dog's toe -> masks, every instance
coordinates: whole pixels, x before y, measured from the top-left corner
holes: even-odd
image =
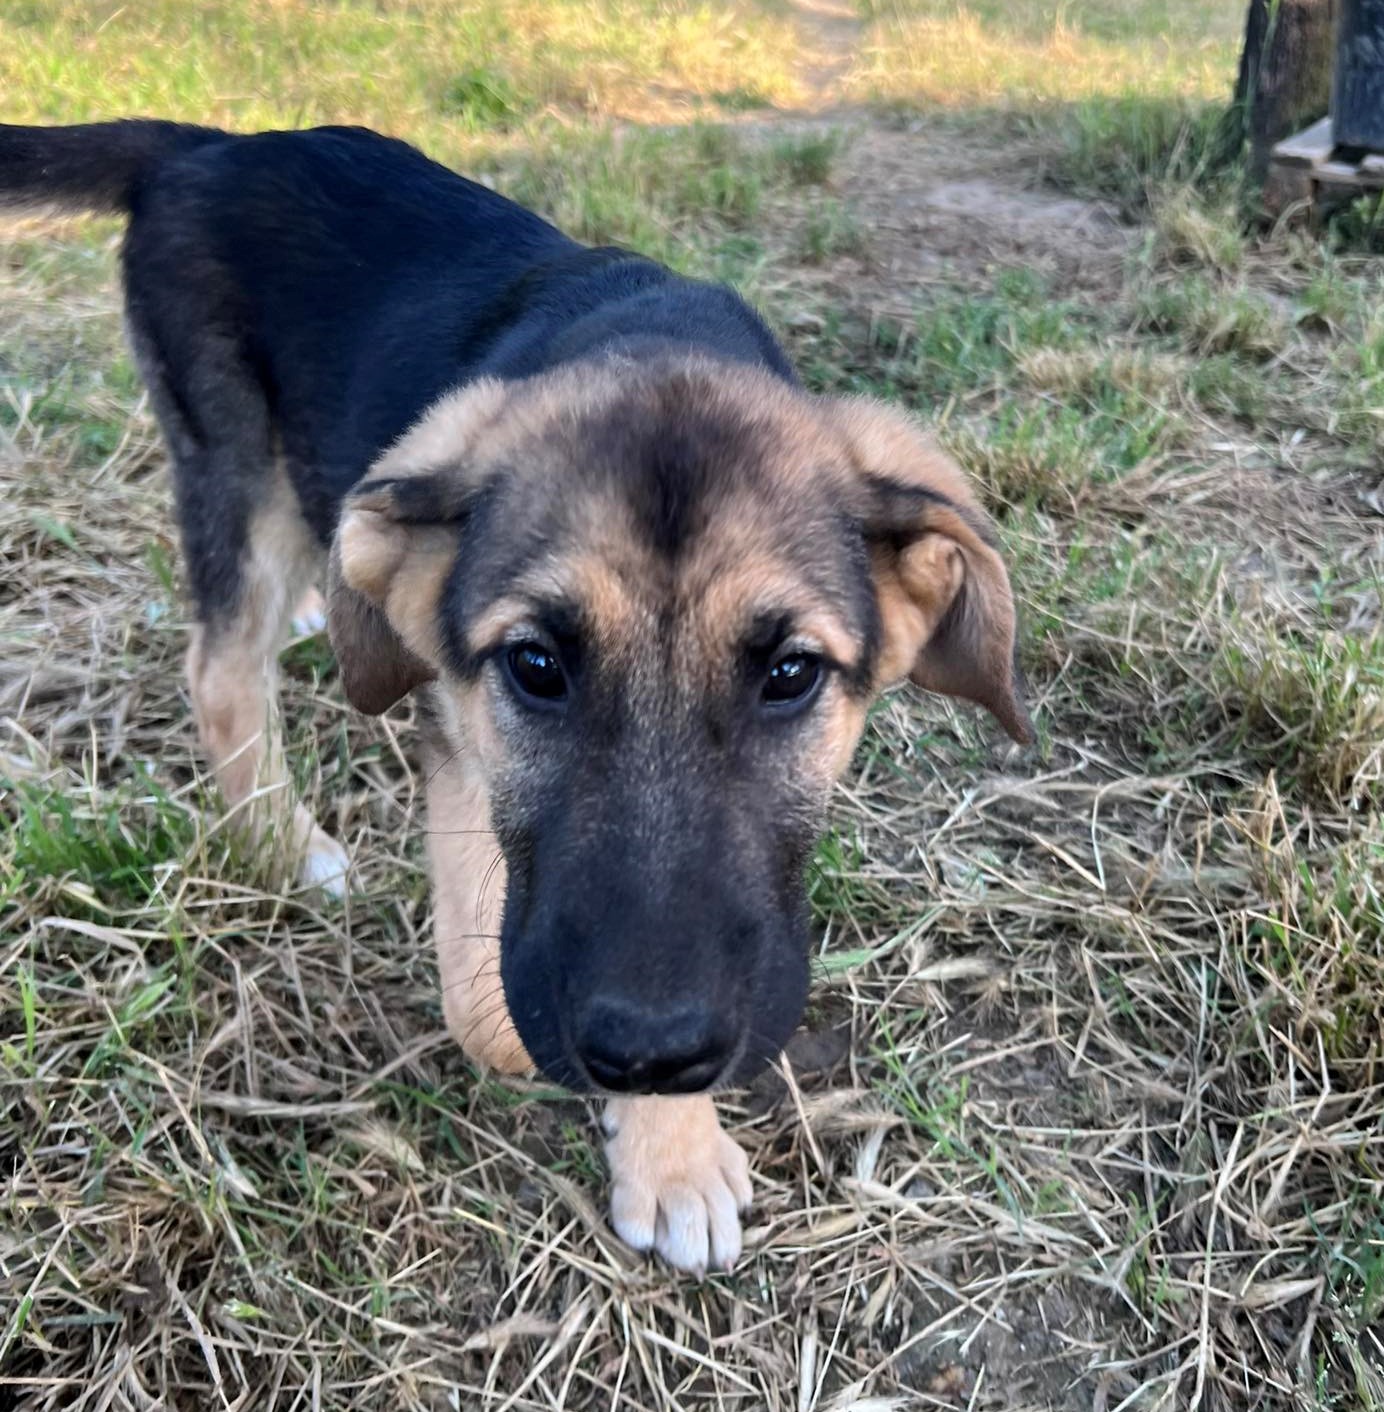
[[[612,1100],[604,1122],[612,1136],[606,1147],[612,1173],[611,1222],[617,1234],[636,1250],[656,1252],[673,1267],[701,1276],[709,1268],[725,1270],[733,1266],[743,1250],[739,1213],[751,1199],[747,1158],[737,1144],[721,1130],[710,1098],[700,1095],[683,1098],[656,1097]]]
[[[304,886],[319,888],[329,896],[338,899],[345,897],[350,858],[343,846],[319,828],[315,825],[303,856],[299,878]]]
[[[662,1257],[676,1268],[703,1275],[708,1267],[709,1245],[709,1203],[716,1195],[693,1186],[672,1185],[659,1193],[654,1248]]]
[[[660,1197],[654,1249],[674,1267],[702,1274],[706,1269],[729,1270],[738,1260],[742,1251],[741,1225],[735,1199],[726,1183],[713,1179],[703,1186],[670,1187]]]
[[[653,1250],[656,1240],[658,1209],[657,1193],[647,1184],[637,1181],[623,1181],[616,1174],[612,1185],[610,1213],[612,1227],[624,1242],[640,1252]]]

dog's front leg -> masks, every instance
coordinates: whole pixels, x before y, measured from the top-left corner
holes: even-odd
[[[676,1268],[700,1274],[710,1268],[729,1269],[738,1259],[742,1248],[739,1214],[752,1200],[747,1157],[722,1129],[709,1095],[684,1096],[642,1096],[610,1099],[603,1116],[612,1177],[611,1222],[618,1235],[638,1251],[654,1250]],[[449,754],[439,744],[426,752],[429,851],[434,883],[435,930],[444,1013],[449,1031],[472,1060],[504,1073],[524,1073],[534,1068],[508,1012],[501,984],[499,934],[507,874],[502,855],[489,823],[487,789],[464,753]]]
[[[615,1097],[608,1102],[603,1121],[608,1137],[606,1150],[612,1174],[611,1223],[619,1236],[638,1251],[654,1250],[673,1266],[700,1275],[711,1269],[729,1269],[738,1261],[742,1247],[740,1216],[753,1199],[747,1157],[738,1144],[723,1131],[709,1094],[678,1096]]]
[[[428,845],[434,889],[434,927],[445,1021],[451,1034],[472,1060],[503,1073],[527,1073],[534,1067],[508,1013],[500,972],[500,931],[506,882],[505,862],[489,823],[488,794],[477,769],[465,756],[434,747],[426,753]]]

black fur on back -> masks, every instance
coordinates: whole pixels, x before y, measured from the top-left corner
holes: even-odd
[[[328,543],[344,498],[381,453],[443,395],[484,375],[512,381],[615,350],[640,361],[670,350],[697,350],[719,360],[758,366],[796,382],[788,359],[758,315],[727,286],[690,279],[626,250],[584,247],[529,210],[431,160],[408,144],[361,128],[337,127],[241,135],[147,119],[62,128],[0,127],[0,204],[35,201],[129,213],[123,257],[127,327],[170,451],[189,576],[203,622],[234,609],[250,525],[281,465],[316,540]]]

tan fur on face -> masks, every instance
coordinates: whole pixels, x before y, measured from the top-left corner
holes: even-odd
[[[863,647],[839,613],[780,561],[749,542],[755,536],[742,530],[727,536],[728,546],[717,541],[690,577],[697,586],[686,594],[691,620],[687,634],[691,658],[685,669],[713,689],[719,689],[735,663],[745,630],[761,614],[786,613],[793,621],[793,639],[808,650],[820,652],[849,672],[856,665]],[[814,709],[814,732],[806,738],[799,763],[804,779],[813,781],[817,793],[824,793],[847,766],[863,727],[866,708],[829,681],[823,697]]]
[[[874,555],[884,637],[876,676],[884,685],[900,681],[914,670],[921,648],[929,641],[960,590],[965,574],[961,553],[954,541],[937,534],[928,534],[896,556],[880,548]]]
[[[507,389],[495,379],[483,379],[441,399],[375,463],[344,509],[328,562],[328,624],[348,697],[359,709],[377,715],[417,686],[436,678],[440,655],[438,607],[445,580],[455,560],[458,536],[448,523],[475,485],[473,451],[507,401]],[[431,476],[438,490],[439,524],[401,523],[394,506],[394,483]],[[438,484],[435,473],[444,465],[453,472]]]
[[[905,412],[869,397],[822,399],[828,404],[832,420],[839,430],[858,471],[888,475],[903,482],[935,492],[957,506],[981,514],[981,508],[972,486],[956,463],[925,436],[917,422]]]
[[[337,542],[342,580],[381,609],[405,653],[434,670],[439,662],[438,602],[457,544],[448,528],[399,522],[389,513],[389,478],[430,476],[443,514],[489,473],[562,477],[565,455],[577,454],[583,419],[598,414],[638,417],[640,405],[675,408],[680,395],[771,454],[759,470],[773,493],[763,500],[764,481],[714,505],[715,515],[674,585],[644,547],[617,492],[606,486],[566,507],[568,546],[536,568],[473,626],[473,649],[491,648],[525,620],[530,600],[575,603],[604,646],[626,645],[630,662],[671,592],[677,595],[683,649],[675,654],[680,676],[722,681],[745,624],[756,613],[785,613],[834,660],[853,665],[860,653],[849,624],[782,556],[778,535],[792,535],[792,504],[818,501],[829,491],[857,501],[868,524],[870,498],[893,486],[901,503],[916,505],[916,522],[885,525],[872,560],[884,635],[875,679],[881,688],[907,675],[932,690],[969,697],[990,709],[1019,740],[1031,736],[1013,669],[1014,613],[1004,566],[983,535],[984,517],[962,473],[903,413],[864,399],[810,398],[764,372],[691,356],[654,374],[621,359],[569,368],[507,386],[487,380],[443,399],[380,460],[345,514]],[[415,662],[392,663],[377,650],[370,659],[385,662],[386,687],[422,678]]]
[[[352,506],[344,515],[329,557],[327,602],[329,631],[348,698],[360,710],[377,715],[419,685],[436,678],[440,654],[438,609],[443,588],[456,556],[457,536],[449,526],[402,526],[378,510]]]
[[[630,639],[640,627],[648,628],[647,606],[637,591],[637,573],[631,570],[636,557],[632,547],[616,556],[623,562],[618,566],[598,552],[581,552],[552,559],[520,579],[511,592],[489,607],[470,627],[467,645],[473,653],[484,655],[533,618],[536,605],[557,602],[579,605],[596,639],[595,646],[610,649]]]
[[[848,667],[855,665],[862,647],[835,606],[827,602],[766,544],[764,532],[753,523],[753,505],[739,520],[732,510],[724,516],[725,526],[707,535],[703,549],[686,572],[683,596],[692,625],[688,634],[703,662],[728,662],[740,645],[744,631],[757,617],[780,613],[793,619],[795,635],[811,642],[834,661]]]
[[[430,473],[445,465],[454,464],[461,470],[467,457],[495,423],[509,396],[504,384],[493,378],[483,378],[445,396],[431,406],[425,415],[383,454],[372,467],[368,480],[403,478]]]
[[[378,604],[409,650],[434,665],[440,657],[438,606],[445,580],[455,560],[458,538],[447,527],[399,525],[368,509],[352,509],[344,516],[338,535],[341,575],[346,584]]]
[[[543,446],[561,448],[584,420],[666,390],[671,377],[681,383],[680,394],[707,411],[733,417],[748,433],[763,432],[781,447],[785,462],[798,462],[824,433],[814,400],[764,370],[744,365],[732,366],[695,352],[662,364],[656,379],[645,364],[618,357],[562,366],[547,373],[505,384],[486,378],[437,402],[371,469],[367,482],[382,478],[408,477],[455,465],[464,480],[469,461],[515,462],[517,452]]]

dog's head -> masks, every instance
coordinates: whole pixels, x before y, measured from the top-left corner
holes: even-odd
[[[1014,669],[1014,612],[1007,575],[964,478],[901,413],[871,402],[814,397],[754,369],[692,358],[636,366],[610,359],[514,383],[478,382],[444,400],[378,462],[345,507],[333,551],[329,619],[348,697],[365,712],[380,712],[418,684],[430,681],[449,748],[466,751],[484,776],[509,875],[500,952],[506,1001],[528,1051],[549,1076],[570,1086],[684,1092],[744,1076],[776,1053],[796,1025],[806,996],[809,942],[802,875],[835,778],[848,762],[874,695],[902,678],[985,705],[1017,740],[1031,736]]]

